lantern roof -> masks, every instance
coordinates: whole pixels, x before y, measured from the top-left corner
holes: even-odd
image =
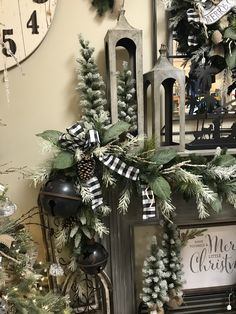
[[[175,67],[174,67],[167,57],[167,46],[165,44],[161,44],[161,48],[159,49],[160,55],[154,67],[153,68],[154,72],[156,70],[161,70],[166,71],[170,70],[179,71],[183,71]]]
[[[135,28],[130,25],[127,20],[125,16],[125,10],[123,9],[121,9],[118,17],[116,26],[112,29],[117,30],[134,30]]]

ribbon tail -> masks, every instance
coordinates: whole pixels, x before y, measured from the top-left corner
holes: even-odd
[[[95,177],[90,178],[86,183],[92,196],[92,201],[91,199],[92,205],[92,209],[95,210],[101,205],[103,205],[103,200],[101,188],[100,184],[97,177],[93,176]]]
[[[151,218],[156,217],[156,206],[155,197],[153,192],[151,188],[146,184],[141,184],[142,199],[143,211],[143,216],[142,214],[143,220],[145,220]]]

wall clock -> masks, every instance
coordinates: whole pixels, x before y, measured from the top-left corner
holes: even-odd
[[[16,64],[15,57],[19,63],[21,62],[34,52],[46,35],[52,22],[57,2],[57,0],[0,0],[0,71],[11,67]],[[14,56],[13,57],[9,51],[10,50]]]

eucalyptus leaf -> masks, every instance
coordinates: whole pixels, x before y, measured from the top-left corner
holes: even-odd
[[[234,165],[236,161],[235,157],[231,156],[233,155],[224,154],[226,155],[221,155],[216,157],[216,158],[213,159],[212,163],[217,166],[228,167]]]
[[[87,221],[87,219],[83,214],[80,218],[80,221],[82,225],[85,225]]]
[[[70,236],[72,238],[73,238],[79,229],[79,226],[77,225],[75,226],[71,229]]]
[[[157,177],[156,179],[150,181],[149,183],[150,187],[153,191],[153,192],[158,198],[162,200],[166,200],[170,198],[171,193],[171,189],[169,184],[167,180],[165,178],[161,177]]]
[[[236,48],[235,48],[233,49],[232,49],[231,53],[227,54],[226,58],[225,58],[228,68],[232,70],[232,69],[236,67]]]
[[[85,235],[86,236],[90,239],[92,239],[92,237],[91,233],[87,227],[86,226],[82,226],[82,228],[81,228],[83,232]]]
[[[216,193],[216,196],[214,200],[211,204],[212,209],[216,212],[218,213],[219,212],[222,210],[222,203],[220,199]]]
[[[75,237],[74,244],[75,242],[75,248],[78,248],[80,244],[82,236],[81,233],[77,233]]]
[[[227,38],[231,39],[236,40],[236,33],[235,28],[231,27],[228,27],[224,32],[224,38],[228,39]]]
[[[49,141],[55,145],[58,145],[59,138],[62,134],[62,132],[55,130],[47,130],[41,133],[35,135],[38,136],[44,139],[45,140]]]
[[[128,132],[129,129],[131,125],[126,122],[122,121],[118,121],[106,130],[104,132],[102,140],[103,144],[106,144],[113,140],[117,139],[123,132]]]
[[[169,149],[164,149],[160,150],[153,156],[151,160],[155,162],[158,166],[166,164],[175,158],[177,154],[176,150],[175,150],[171,148]]]
[[[72,167],[74,164],[75,163],[74,156],[72,153],[65,151],[61,151],[56,157],[53,161],[52,167],[55,169],[64,169]]]

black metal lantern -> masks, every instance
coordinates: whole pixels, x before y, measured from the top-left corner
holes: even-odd
[[[40,207],[42,207],[44,211],[48,212],[50,215],[55,216],[68,217],[77,215],[81,207],[82,199],[75,187],[75,181],[72,177],[66,176],[60,176],[51,179],[44,185],[40,191],[38,200]]]
[[[78,258],[78,264],[81,269],[86,273],[92,275],[98,274],[100,272],[104,269],[107,263],[108,257],[108,253],[102,244],[96,242],[92,239],[84,244],[81,249],[81,252]]]

